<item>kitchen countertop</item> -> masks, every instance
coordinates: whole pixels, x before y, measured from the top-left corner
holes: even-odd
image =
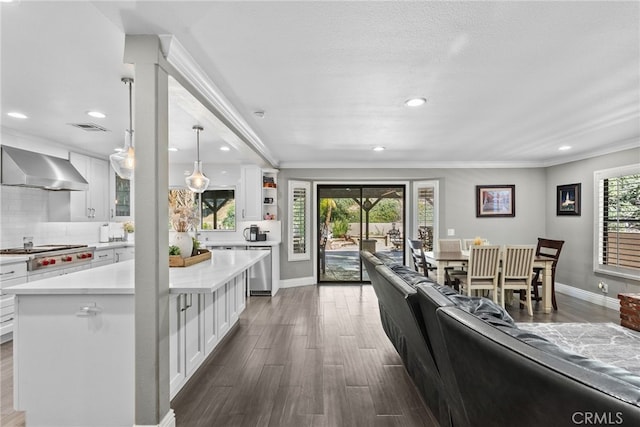
[[[54,277],[12,287],[4,290],[7,294],[26,295],[40,295],[55,294],[59,295],[82,294],[134,294],[135,260],[131,260],[77,272],[67,275]],[[170,268],[169,280],[170,284],[170,293],[174,294],[189,293],[211,293],[235,276],[247,269],[269,254],[264,251],[248,251],[212,250],[212,259],[187,267],[180,267]]]
[[[114,241],[114,242],[92,243],[88,244],[89,247],[95,247],[96,250],[112,248],[131,247],[135,247],[135,243],[134,242],[122,241]]]
[[[281,242],[276,240],[256,241],[237,240],[225,241],[208,241],[200,241],[201,246],[210,247],[217,247],[221,246],[225,247],[230,246],[270,246],[272,247],[280,245]]]

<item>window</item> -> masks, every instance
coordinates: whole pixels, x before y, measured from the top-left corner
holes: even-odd
[[[296,181],[291,180],[289,183],[289,198],[288,205],[289,213],[288,217],[289,221],[289,233],[288,256],[288,261],[309,260],[310,258],[310,182]]]
[[[201,195],[201,230],[225,230],[230,231],[235,230],[236,226],[235,207],[236,209],[234,189],[217,189],[215,190],[206,190]]]
[[[594,266],[595,271],[635,279],[640,278],[640,166],[635,165],[617,168],[595,172],[595,201],[597,213],[597,219],[595,237],[597,251],[595,255]]]

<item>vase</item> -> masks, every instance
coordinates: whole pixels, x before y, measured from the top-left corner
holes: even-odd
[[[125,235],[125,241],[130,242],[134,242],[135,236],[134,232],[126,232]]]
[[[180,254],[183,258],[187,258],[191,256],[193,248],[193,240],[191,236],[188,232],[174,232],[170,242],[170,244],[176,246],[180,248]]]

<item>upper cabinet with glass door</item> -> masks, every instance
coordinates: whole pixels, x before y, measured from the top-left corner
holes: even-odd
[[[120,178],[112,169],[110,175],[110,199],[112,204],[110,210],[110,219],[113,221],[124,221],[133,220],[134,216],[133,203],[134,200],[133,181]]]

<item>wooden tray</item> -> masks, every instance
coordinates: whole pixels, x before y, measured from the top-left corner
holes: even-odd
[[[195,264],[201,262],[211,259],[211,252],[206,249],[197,249],[197,255],[185,258],[179,255],[169,255],[169,267],[187,267]]]

